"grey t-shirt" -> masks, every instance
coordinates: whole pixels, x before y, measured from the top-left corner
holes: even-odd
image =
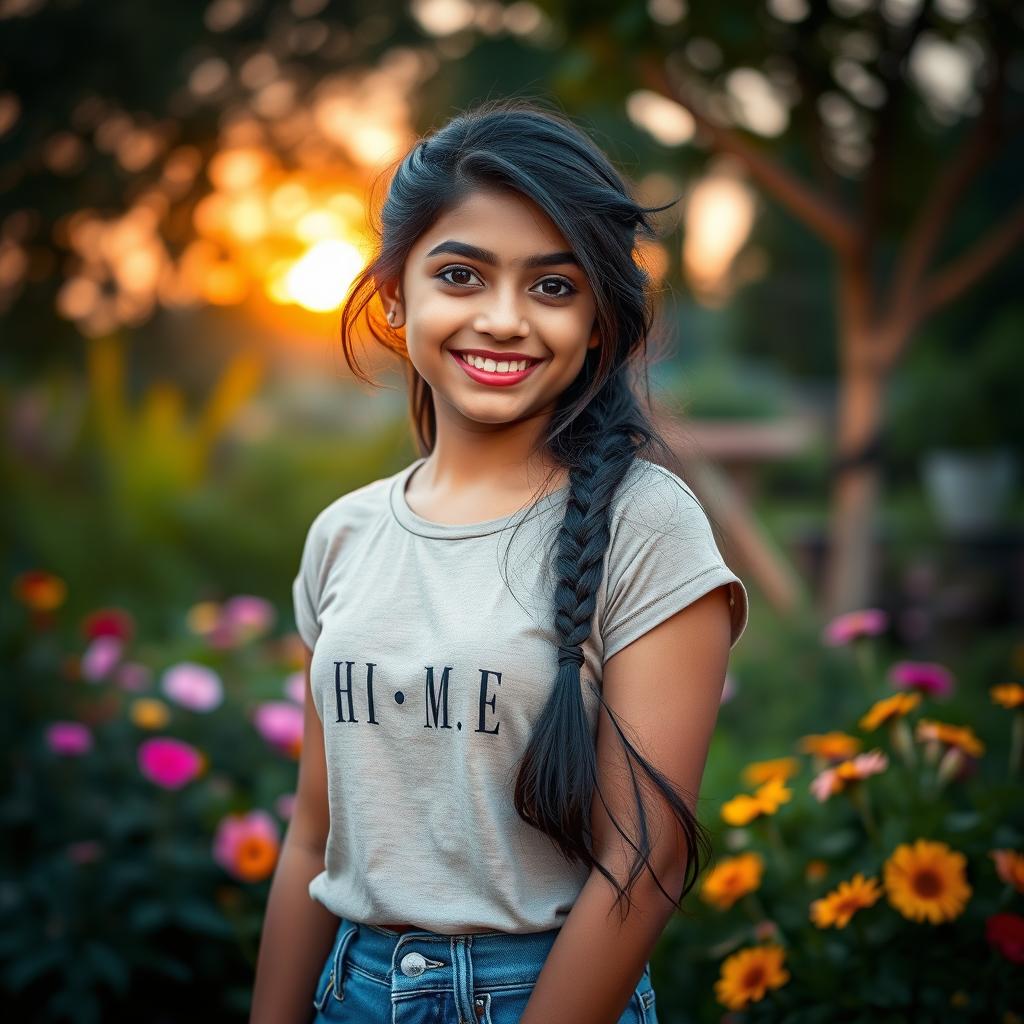
[[[563,487],[511,516],[468,525],[439,524],[422,518],[406,503],[405,483],[424,458],[398,472],[347,493],[318,513],[309,529],[292,591],[297,630],[312,652],[311,691],[324,732],[331,821],[323,871],[310,882],[309,894],[337,915],[372,925],[403,921],[443,934],[473,931],[536,932],[561,926],[587,878],[587,868],[567,863],[548,837],[519,819],[512,800],[518,763],[551,691],[558,669],[552,598],[554,549],[569,488]],[[674,473],[645,459],[633,462],[613,502],[611,535],[590,638],[583,646],[582,695],[595,739],[598,704],[585,680],[600,686],[604,661],[674,613],[721,584],[729,586],[733,647],[746,627],[748,610],[746,587],[723,561],[704,511],[687,485]]]

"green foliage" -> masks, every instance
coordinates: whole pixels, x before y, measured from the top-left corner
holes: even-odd
[[[1019,398],[1024,386],[1024,363],[1021,359],[1021,344],[1024,337],[1024,309],[1008,307],[985,322],[983,328],[970,338],[949,338],[948,333],[937,329],[916,344],[893,386],[889,439],[896,458],[913,459],[935,449],[984,449],[1016,443],[1024,436],[1024,408]]]

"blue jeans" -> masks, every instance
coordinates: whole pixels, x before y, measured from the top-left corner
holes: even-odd
[[[530,934],[487,932],[446,935],[424,930],[398,932],[341,918],[337,934],[316,986],[314,1002],[316,1024],[518,1024],[544,962],[558,934],[558,929]],[[658,1024],[648,962],[618,1024]]]

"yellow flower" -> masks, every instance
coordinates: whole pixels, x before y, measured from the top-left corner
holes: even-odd
[[[859,872],[851,880],[840,882],[837,888],[811,903],[810,918],[819,929],[832,926],[842,928],[846,926],[856,911],[873,905],[882,896],[882,890],[876,878],[867,878]]]
[[[701,898],[718,909],[726,910],[732,907],[737,900],[760,887],[764,865],[762,857],[755,852],[746,852],[735,857],[726,859],[708,872],[700,891]]]
[[[754,796],[761,806],[761,812],[765,814],[774,814],[780,805],[789,801],[792,796],[792,790],[785,787],[783,780],[776,777],[767,781],[755,791]]]
[[[748,1004],[762,1000],[768,989],[779,988],[789,980],[790,974],[783,966],[785,954],[784,949],[775,943],[742,949],[725,960],[722,966],[720,978],[715,984],[715,994],[718,1001],[729,1009],[736,1010],[744,1009]]]
[[[774,814],[782,803],[788,802],[792,795],[792,790],[786,788],[782,780],[776,777],[770,779],[758,788],[753,795],[740,794],[723,804],[721,816],[729,824],[735,826],[743,826],[761,815]]]
[[[990,850],[990,855],[995,862],[997,874],[1001,881],[1011,886],[1019,893],[1024,893],[1024,854],[1008,849]]]
[[[1024,706],[1024,685],[1012,682],[991,687],[989,692],[993,702],[1007,709],[1014,709]]]
[[[800,770],[800,761],[794,757],[782,757],[774,759],[751,763],[743,770],[743,779],[748,785],[757,786],[776,778],[783,782],[794,776]]]
[[[823,734],[813,734],[801,738],[799,748],[803,752],[818,756],[828,760],[842,760],[851,757],[859,751],[862,745],[860,740],[841,732],[833,732]]]
[[[163,701],[153,698],[138,698],[131,703],[130,716],[132,721],[137,727],[150,730],[160,730],[167,724],[170,716],[168,707]]]
[[[920,702],[922,696],[917,692],[896,693],[875,703],[859,721],[859,727],[865,731],[873,731],[886,722],[895,717],[901,717],[915,709]]]
[[[721,817],[729,825],[739,827],[746,825],[759,816],[762,812],[763,805],[756,797],[745,794],[740,794],[723,804],[721,811]]]
[[[919,839],[912,844],[902,844],[890,855],[883,867],[884,883],[889,903],[906,918],[936,924],[954,919],[961,914],[972,892],[965,875],[966,857],[943,842]]]
[[[969,726],[959,726],[928,719],[920,719],[917,724],[916,736],[919,741],[937,741],[947,745],[956,747],[972,757],[979,757],[984,753],[985,747],[982,741],[977,737]]]

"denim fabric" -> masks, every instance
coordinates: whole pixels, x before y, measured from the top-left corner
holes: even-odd
[[[419,929],[401,933],[341,918],[336,938],[318,979],[314,1001],[316,1024],[518,1024],[540,972],[559,930],[525,934],[486,932],[449,935]],[[658,1024],[648,962],[618,1024]]]

